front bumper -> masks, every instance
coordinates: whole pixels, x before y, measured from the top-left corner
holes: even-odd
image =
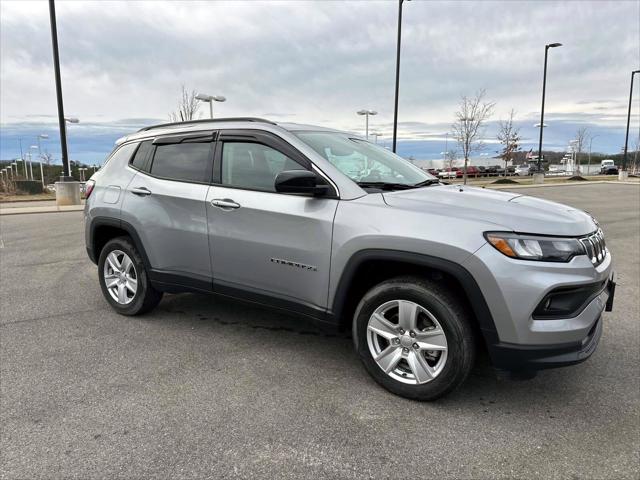
[[[570,344],[558,345],[531,346],[525,345],[516,345],[500,343],[488,346],[493,366],[497,369],[510,372],[535,371],[543,369],[573,365],[587,360],[595,350],[601,337],[603,326],[602,318],[598,318],[587,336],[581,341]]]
[[[590,329],[587,335],[582,340],[570,343],[550,345],[521,345],[504,343],[497,341],[493,343],[489,342],[487,346],[494,367],[499,370],[513,372],[529,372],[543,369],[567,366],[583,362],[589,358],[597,348],[603,329],[603,319],[600,315]],[[600,303],[605,311],[612,311],[616,284],[612,275],[601,295],[606,294],[607,298],[603,301],[600,295],[592,301]]]

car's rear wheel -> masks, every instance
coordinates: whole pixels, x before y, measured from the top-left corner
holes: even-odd
[[[118,237],[107,242],[100,254],[98,265],[100,283],[103,294],[114,310],[123,315],[136,315],[144,313],[154,308],[162,298],[162,293],[154,289],[149,280],[142,258],[128,237]]]
[[[401,277],[386,281],[372,288],[362,299],[356,311],[354,321],[354,341],[357,350],[366,368],[376,381],[393,393],[409,398],[420,400],[434,400],[450,392],[462,383],[472,369],[475,355],[475,345],[469,316],[463,305],[450,290],[432,281],[417,277]]]

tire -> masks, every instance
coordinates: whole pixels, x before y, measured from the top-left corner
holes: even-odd
[[[391,279],[375,286],[366,293],[356,309],[353,325],[353,337],[356,350],[367,370],[378,383],[391,392],[406,398],[424,401],[435,400],[452,391],[463,383],[473,367],[475,358],[475,343],[470,316],[463,304],[452,291],[436,282],[420,277],[407,276]],[[412,314],[401,316],[404,320],[400,322],[400,308],[405,312],[418,312],[412,329],[401,334],[400,330]],[[402,351],[396,366],[388,373],[383,369],[382,364],[391,366],[398,357],[398,350]],[[381,315],[384,322],[373,321],[374,312],[378,319]],[[425,346],[439,347],[440,351],[428,350]],[[380,361],[380,365],[373,356],[377,354]],[[413,331],[415,337],[408,336]],[[381,352],[393,352],[388,355]]]
[[[106,243],[99,256],[98,269],[100,285],[105,298],[114,310],[120,314],[130,316],[143,314],[155,308],[162,298],[162,293],[154,289],[150,283],[142,258],[129,237],[117,237]],[[128,268],[124,277],[113,268],[114,260],[112,253],[116,258],[115,267]],[[118,285],[107,287],[107,281],[111,282],[118,281]],[[121,287],[124,287],[124,293],[121,297]],[[125,259],[125,255],[130,261],[130,265]],[[114,298],[113,293],[119,298]],[[131,289],[135,286],[135,292]]]

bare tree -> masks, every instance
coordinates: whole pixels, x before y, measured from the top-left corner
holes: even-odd
[[[463,179],[463,183],[467,184],[467,168],[470,154],[483,148],[482,138],[484,122],[490,117],[493,111],[496,102],[489,102],[485,101],[486,90],[479,90],[474,97],[470,98],[462,95],[459,109],[455,114],[456,120],[452,127],[454,136],[458,143],[464,157]]]
[[[199,108],[199,102],[196,98],[197,94],[195,90],[188,91],[183,84],[181,90],[181,96],[178,102],[177,110],[169,114],[170,121],[175,122],[183,122],[193,120],[195,119]]]
[[[445,161],[449,169],[449,171],[455,166],[457,158],[457,151],[453,150],[449,150],[445,152]]]
[[[520,129],[514,125],[515,110],[511,109],[509,116],[506,120],[500,120],[498,126],[497,140],[501,143],[503,147],[500,156],[503,160],[505,165],[505,177],[507,174],[507,165],[509,161],[513,161],[513,158],[516,152],[520,150],[520,144],[521,138],[520,133]]]
[[[577,130],[575,141],[574,139],[574,147],[576,155],[577,171],[578,175],[580,172],[580,155],[584,150],[588,140],[588,130],[585,126]]]
[[[50,166],[52,162],[53,158],[53,155],[47,151],[46,151],[40,155],[40,157],[44,165]]]

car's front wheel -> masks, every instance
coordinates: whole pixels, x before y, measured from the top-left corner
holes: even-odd
[[[376,381],[393,393],[409,398],[420,400],[434,400],[448,393],[460,385],[467,377],[473,366],[475,354],[475,344],[469,316],[462,303],[450,290],[433,281],[417,277],[398,277],[384,282],[372,288],[362,299],[356,310],[354,321],[354,344],[366,368]]]
[[[162,293],[154,289],[150,282],[141,256],[131,241],[128,237],[119,237],[111,240],[105,245],[100,254],[98,265],[99,279],[103,294],[114,310],[123,315],[136,315],[144,313],[154,308],[161,301]]]

